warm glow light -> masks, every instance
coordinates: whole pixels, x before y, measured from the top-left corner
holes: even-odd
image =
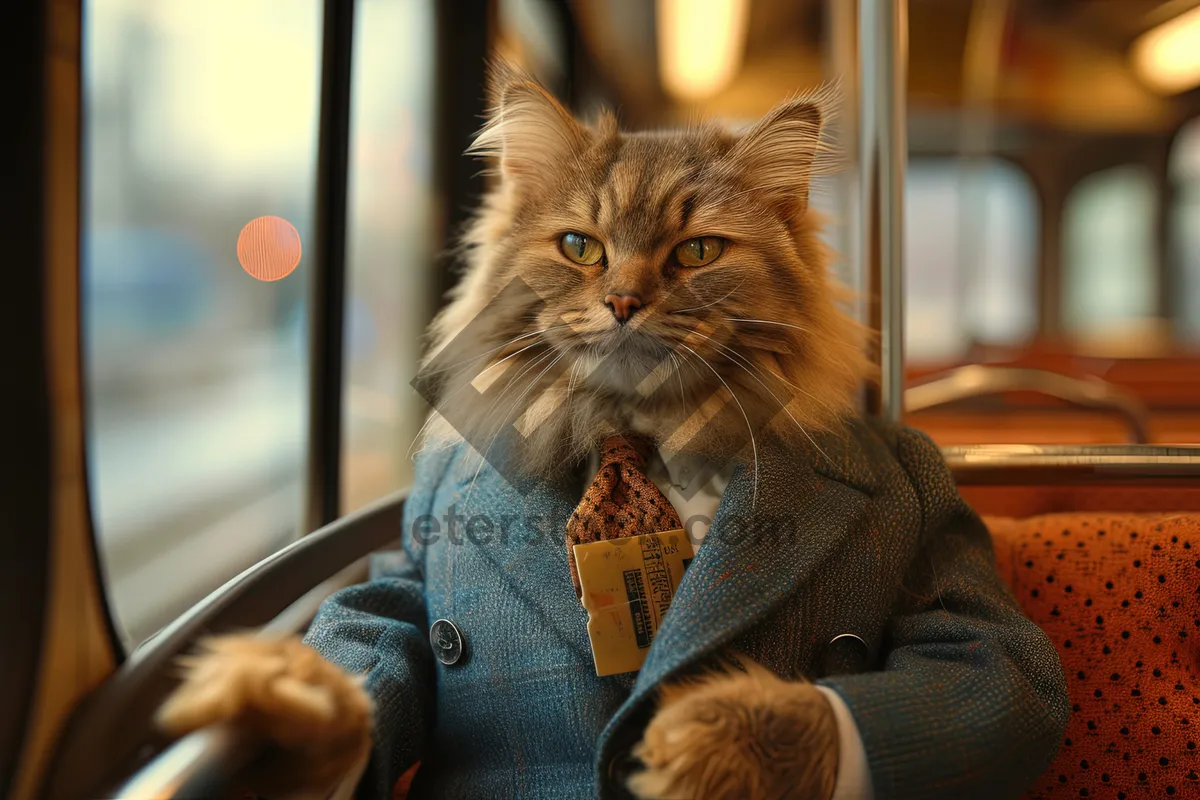
[[[277,281],[290,275],[299,263],[302,255],[301,239],[296,229],[289,221],[273,216],[262,216],[250,221],[240,232],[236,247],[237,257],[244,270],[253,277],[265,282]]]
[[[1132,65],[1139,78],[1156,90],[1165,93],[1178,93],[1200,85],[1200,6],[1178,16],[1145,33],[1134,42],[1131,51]]]
[[[657,0],[657,22],[659,70],[663,84],[669,93],[685,100],[697,100],[713,95],[733,80],[740,66],[745,42],[749,0]]]

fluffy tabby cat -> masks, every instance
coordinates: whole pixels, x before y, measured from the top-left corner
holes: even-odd
[[[821,92],[784,102],[741,137],[711,124],[676,131],[622,132],[609,112],[589,126],[580,124],[537,84],[501,68],[494,77],[494,111],[472,150],[499,162],[500,178],[466,237],[468,271],[430,330],[432,345],[424,375],[441,383],[427,444],[465,440],[484,449],[514,422],[524,434],[517,471],[547,475],[584,457],[612,428],[633,429],[674,447],[728,461],[758,423],[772,421],[786,438],[832,427],[847,412],[866,369],[861,328],[835,304],[842,294],[829,280],[827,249],[818,237],[820,221],[808,204],[809,179],[826,161],[822,133],[832,93]],[[708,425],[704,399],[726,406],[731,396],[742,413],[725,415],[730,425]],[[637,298],[628,325],[615,321],[611,299],[622,296]],[[471,383],[498,398],[482,414]],[[446,346],[472,357],[437,358]]]
[[[828,98],[821,94],[789,99],[740,136],[713,124],[668,131],[625,133],[607,112],[589,126],[576,120],[535,82],[502,66],[493,75],[491,116],[473,151],[498,163],[498,177],[466,238],[466,273],[431,330],[432,345],[423,374],[440,398],[427,430],[427,447],[467,439],[483,455],[511,423],[527,434],[514,469],[545,476],[581,460],[612,429],[632,428],[671,448],[752,460],[757,424],[769,422],[777,435],[799,439],[840,424],[866,371],[862,330],[839,310],[817,217],[808,202],[810,180],[821,162]],[[753,665],[748,671],[722,673],[667,689],[636,753],[645,766],[630,786],[641,797],[828,797],[837,768],[836,727],[827,704],[810,684],[784,681]],[[309,657],[298,641],[269,642],[222,639],[194,664],[190,678],[161,711],[160,721],[173,734],[232,719],[285,746],[287,786],[318,787],[365,755],[371,722],[365,693],[349,675]]]

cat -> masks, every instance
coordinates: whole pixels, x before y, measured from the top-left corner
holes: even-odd
[[[821,220],[809,202],[811,180],[824,169],[830,149],[826,132],[835,97],[827,90],[787,99],[742,134],[708,123],[670,131],[624,132],[608,111],[588,125],[573,117],[535,81],[509,66],[495,65],[490,82],[491,113],[471,152],[496,164],[493,183],[464,239],[465,273],[432,326],[421,378],[436,403],[423,435],[426,449],[471,442],[483,470],[493,444],[511,425],[523,431],[524,440],[504,467],[523,475],[552,476],[581,461],[611,432],[632,429],[672,450],[698,453],[721,463],[735,457],[753,459],[756,438],[766,430],[797,443],[834,430],[855,411],[855,394],[869,370],[864,329],[838,306],[845,295],[829,275],[830,253],[819,237]],[[830,797],[837,766],[837,731],[829,705],[810,683],[782,679],[754,663],[668,686],[635,754],[644,766],[628,784],[637,797]],[[225,637],[191,663],[186,682],[160,710],[160,725],[174,735],[222,721],[248,725],[292,754],[286,768],[273,771],[269,789],[320,789],[368,755],[371,702],[355,678],[324,662],[297,640],[264,641]]]
[[[497,185],[487,196],[463,243],[467,271],[432,324],[424,374],[441,385],[426,432],[427,448],[465,440],[483,448],[516,421],[524,434],[517,472],[549,476],[584,457],[608,432],[623,428],[725,463],[744,446],[746,419],[770,421],[785,438],[805,437],[830,427],[854,411],[854,394],[871,369],[864,352],[865,330],[838,306],[848,295],[829,275],[830,252],[819,236],[822,219],[808,204],[811,178],[836,163],[823,133],[836,104],[836,90],[823,89],[784,102],[740,137],[714,124],[680,130],[624,133],[608,111],[589,127],[578,122],[539,85],[502,64],[492,71],[492,116],[470,150],[499,164]],[[723,385],[745,412],[730,425],[708,424],[696,407]],[[534,391],[513,391],[482,414],[465,386],[483,378],[503,397],[507,388],[542,381]],[[605,301],[614,289],[635,294],[638,304],[628,326],[616,325]],[[492,367],[475,359],[457,360],[443,371],[429,368],[452,342],[456,353],[483,354]],[[684,266],[678,253],[709,243],[702,265]],[[584,261],[566,254],[568,236]],[[517,280],[529,291],[506,294]]]

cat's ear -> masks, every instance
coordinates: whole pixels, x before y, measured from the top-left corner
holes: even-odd
[[[492,66],[489,84],[490,109],[488,121],[471,146],[469,153],[497,159],[503,177],[527,188],[533,188],[561,176],[564,165],[580,153],[586,145],[587,131],[542,87],[530,77],[503,63]]]
[[[731,151],[730,156],[749,184],[758,188],[767,196],[787,207],[790,214],[807,208],[809,188],[818,158],[824,151],[822,136],[832,105],[828,90],[791,99],[776,106],[764,118],[742,135]]]

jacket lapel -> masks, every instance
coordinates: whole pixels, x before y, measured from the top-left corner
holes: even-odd
[[[478,470],[478,454],[462,444],[453,472],[455,489],[449,501],[464,520],[464,531],[470,531],[468,520],[474,517],[484,517],[492,522],[486,542],[479,543],[460,530],[461,547],[452,548],[450,558],[464,558],[468,549],[488,563],[490,572],[561,640],[579,653],[582,664],[592,662],[586,633],[587,613],[577,601],[571,581],[565,547],[565,524],[580,499],[580,474],[570,469],[554,480],[526,479],[511,485],[498,471],[487,464]]]
[[[839,555],[857,526],[854,516],[846,514],[847,492],[874,495],[879,481],[860,440],[861,428],[857,425],[851,430],[819,437],[811,448],[798,448],[773,438],[759,444],[757,488],[752,467],[739,463],[725,492],[709,532],[687,570],[628,699],[603,733],[599,757],[608,759],[616,729],[631,716],[661,682],[718,653],[736,641],[741,634],[767,618],[782,601],[810,581],[815,571]]]
[[[760,447],[757,488],[753,468],[739,463],[726,490],[709,531],[683,579],[635,684],[635,692],[649,689],[683,667],[715,653],[769,615],[779,603],[808,581],[814,570],[838,554],[851,527],[847,524],[830,527],[828,510],[846,487],[831,486],[815,471],[813,462],[774,440]],[[848,471],[836,463],[821,471],[835,475],[839,483],[848,483]]]

